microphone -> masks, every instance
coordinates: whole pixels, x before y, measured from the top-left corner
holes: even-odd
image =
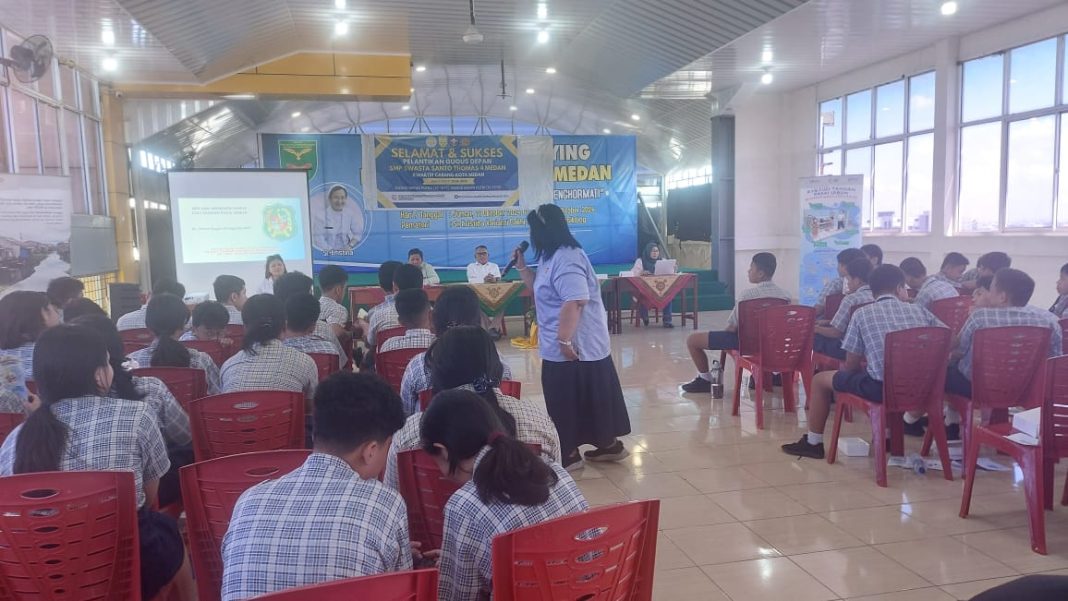
[[[513,269],[516,263],[516,258],[514,257],[506,266],[504,270],[501,274],[502,280],[506,274],[507,275],[509,271]],[[522,241],[519,245],[516,250],[521,254],[525,253],[529,246],[529,241]]]

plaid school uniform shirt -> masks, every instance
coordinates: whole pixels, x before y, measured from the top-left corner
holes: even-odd
[[[958,289],[945,279],[940,279],[936,276],[932,276],[927,278],[918,291],[913,303],[925,309],[929,309],[932,302],[938,300],[949,298],[956,298],[960,295]]]
[[[241,600],[279,590],[346,578],[413,569],[409,538],[406,508],[399,494],[374,479],[364,480],[337,456],[313,452],[301,467],[279,478],[262,482],[243,493],[236,504],[222,545],[223,573],[222,597],[224,601]]]
[[[727,323],[729,327],[738,327],[738,306],[742,301],[766,298],[776,298],[783,299],[789,302],[792,299],[789,293],[769,280],[759,283],[752,287],[741,292],[737,299],[737,303],[730,314]]]
[[[256,390],[273,390],[303,392],[306,398],[312,398],[318,382],[318,374],[314,361],[304,353],[286,346],[277,340],[272,340],[265,344],[255,344],[250,351],[242,350],[226,361],[220,371],[222,388],[224,392]]]
[[[438,601],[473,601],[489,597],[492,591],[492,540],[496,535],[567,515],[586,511],[590,507],[569,473],[556,463],[548,463],[558,477],[558,482],[551,490],[547,502],[534,506],[511,505],[495,500],[485,503],[480,500],[474,480],[465,483],[451,498],[445,506],[442,551],[439,566]],[[476,468],[490,450],[485,446],[474,459]]]
[[[17,358],[20,364],[24,378],[28,380],[33,380],[33,355],[35,346],[35,342],[29,342],[11,349],[4,349],[0,350],[2,354]]]
[[[206,376],[207,386],[209,395],[219,394],[222,390],[221,385],[220,370],[211,357],[207,354],[194,349],[188,349],[190,356],[190,362],[189,367],[203,370]],[[127,358],[135,363],[137,367],[147,368],[151,366],[151,358],[159,342],[155,341],[150,346],[129,354]]]
[[[555,462],[559,462],[561,458],[559,437],[555,425],[549,415],[538,405],[505,395],[499,389],[495,389],[498,404],[516,420],[516,438],[524,443],[540,445],[543,456]],[[401,430],[394,434],[387,456],[387,463],[383,480],[386,485],[399,491],[399,480],[397,456],[399,452],[420,448],[420,429],[422,412],[409,416]],[[466,385],[462,389],[473,390],[472,386]]]
[[[19,357],[11,355],[0,353],[0,412],[11,413],[24,413],[26,409],[24,403],[28,396],[28,390],[26,386],[26,377],[22,369],[22,363]]]
[[[1068,318],[1068,295],[1060,295],[1050,309],[1050,312],[1059,318]]]
[[[145,322],[147,305],[136,310],[120,316],[116,323],[117,330],[121,331],[137,329],[144,329],[147,327]]]
[[[832,319],[830,325],[844,334],[850,321],[853,308],[863,304],[873,302],[874,298],[869,285],[865,285],[844,297],[838,310]]]
[[[820,292],[818,296],[817,305],[821,306],[825,306],[827,296],[834,294],[844,294],[844,278],[840,277],[835,277],[826,284]]]
[[[403,375],[400,394],[405,414],[411,416],[419,411],[419,392],[432,388],[431,375],[425,361],[425,352],[414,356],[409,363]],[[502,380],[512,380],[512,373],[510,367],[507,363],[502,362]]]
[[[134,376],[132,379],[134,387],[143,397],[143,401],[149,404],[155,416],[166,443],[173,448],[191,444],[191,434],[189,418],[177,400],[163,382],[159,378]]]
[[[332,345],[333,350],[327,352],[332,352],[338,355],[341,366],[347,362],[347,356],[339,340],[331,328],[326,322],[320,321],[316,321],[313,334],[326,341]]]
[[[138,508],[145,505],[144,482],[156,480],[168,471],[170,464],[164,441],[150,405],[144,402],[96,396],[87,396],[61,400],[45,410],[51,410],[57,419],[67,426],[67,442],[60,459],[59,471],[128,471],[134,474]],[[13,475],[16,443],[22,428],[21,424],[9,434],[0,448],[0,476]]]
[[[973,356],[972,349],[974,336],[977,331],[985,328],[1015,326],[1032,326],[1048,328],[1051,332],[1048,357],[1055,357],[1062,354],[1062,332],[1058,321],[1052,313],[1033,306],[1028,305],[1021,307],[981,308],[973,310],[959,334],[959,349],[963,354],[958,365],[958,370],[971,381]]]
[[[287,338],[282,341],[284,345],[304,353],[313,353],[336,354],[336,349],[333,344],[319,336],[312,334]]]
[[[404,336],[393,337],[383,343],[380,352],[386,352],[395,350],[412,349],[427,349],[433,343],[435,338],[433,334],[428,328],[408,329]]]
[[[368,325],[367,342],[371,345],[375,345],[375,336],[377,332],[383,329],[397,327],[400,325],[398,315],[395,307],[393,295],[387,295],[384,302],[372,308],[368,315]]]
[[[332,325],[339,325],[343,326],[348,320],[348,310],[342,305],[333,299],[326,296],[319,297],[320,309],[320,315],[319,320]]]
[[[241,311],[234,306],[230,304],[224,304],[224,306],[227,310],[229,314],[229,321],[228,325],[243,325],[243,319],[241,313]]]
[[[946,283],[958,290],[957,294],[959,295],[959,290],[962,285],[960,281],[956,281],[949,278],[943,273],[939,272],[931,276],[930,277]]]
[[[875,302],[856,310],[846,330],[841,347],[847,352],[863,356],[867,362],[867,371],[870,377],[877,381],[883,381],[885,361],[885,338],[888,333],[902,330],[930,326],[944,327],[946,326],[926,310],[913,304],[902,301],[894,295],[881,295]]]

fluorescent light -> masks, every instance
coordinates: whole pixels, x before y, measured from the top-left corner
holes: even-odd
[[[108,46],[114,46],[116,39],[115,34],[113,30],[108,28],[102,30],[101,38],[103,43]]]
[[[546,20],[548,17],[548,10],[546,2],[539,2],[537,6],[537,18],[540,20]]]
[[[228,95],[223,95],[223,99],[224,98],[231,100],[236,100],[255,99],[257,95],[253,94],[230,94]]]
[[[555,67],[549,67],[547,68],[546,69],[546,73],[551,75],[557,73],[557,71]]]
[[[336,21],[334,29],[335,35],[342,36],[348,34],[349,30],[349,26],[347,22],[343,21]]]
[[[416,72],[425,72],[427,68],[425,65],[417,65],[415,68]]]
[[[102,62],[102,67],[104,71],[109,71],[109,72],[117,70],[118,66],[118,60],[114,57],[105,57]]]
[[[635,121],[640,121],[641,117],[639,114],[636,113],[631,115],[631,119]]]
[[[406,111],[410,110],[410,105],[406,105],[408,104],[401,106],[402,110]]]
[[[511,105],[509,108],[510,111],[513,112],[517,111],[518,109],[519,108],[515,105]]]
[[[413,87],[410,88],[410,93],[414,93],[415,92],[415,88]]]
[[[132,208],[136,208],[136,199],[131,197],[129,200],[129,207]]]
[[[765,71],[762,75],[760,80],[762,84],[767,85],[771,84],[773,82],[774,78],[773,74],[769,71]]]
[[[546,44],[549,40],[549,33],[547,29],[543,28],[538,31],[536,41],[540,44]]]
[[[774,56],[772,50],[767,49],[762,52],[761,59],[763,63],[769,63],[773,61]]]
[[[526,94],[531,94],[531,95],[535,93],[535,89],[533,88],[528,88],[525,90]]]
[[[295,111],[291,113],[291,118],[296,118],[300,117],[302,113],[299,111]]]
[[[602,131],[603,133],[607,135],[612,133],[610,129],[606,128],[605,127]]]
[[[342,10],[346,8],[346,0],[335,0],[334,4],[337,9]]]
[[[958,3],[955,1],[946,1],[941,6],[941,14],[945,16],[950,16],[955,14],[958,10]]]

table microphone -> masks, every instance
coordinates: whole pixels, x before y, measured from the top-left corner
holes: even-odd
[[[514,257],[506,266],[504,270],[501,274],[501,278],[508,274],[509,271],[514,268],[516,262],[516,258]],[[529,247],[529,241],[522,241],[517,248],[519,254],[524,254]]]

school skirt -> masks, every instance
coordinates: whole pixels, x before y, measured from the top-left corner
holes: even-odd
[[[600,361],[575,361],[559,362],[542,360],[542,384],[547,410],[557,428],[561,444],[562,453],[565,457],[583,444],[589,444],[599,447],[609,446],[619,437],[630,433],[630,422],[619,379],[610,355]]]
[[[138,521],[140,548],[142,599],[148,600],[156,596],[177,574],[185,559],[185,550],[176,520],[168,516],[143,507],[138,510]]]

